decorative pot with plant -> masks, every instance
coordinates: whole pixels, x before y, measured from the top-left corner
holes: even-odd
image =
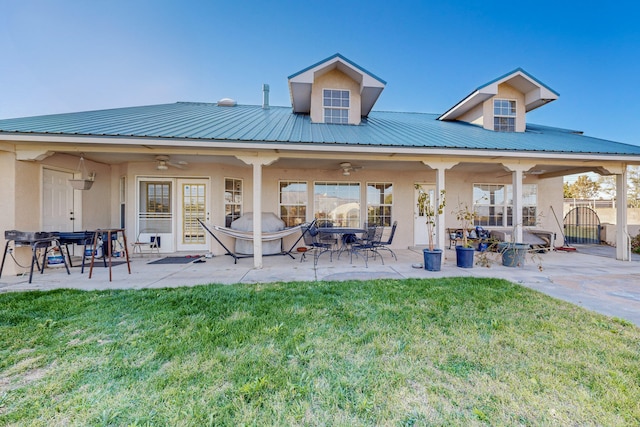
[[[499,241],[495,239],[491,239],[488,243],[488,250],[479,255],[478,264],[489,268],[492,262],[497,262],[497,260],[491,258],[490,254],[493,253],[499,255],[503,266],[510,267],[524,267],[527,256],[528,254],[532,261],[536,263],[539,270],[543,271],[542,261],[538,254],[538,250],[532,248],[530,244],[526,243],[518,243],[515,236],[516,228],[514,225],[509,241]]]
[[[523,267],[525,263],[526,256],[529,251],[529,245],[524,243],[517,243],[513,241],[508,242],[502,242],[498,243],[498,251],[502,256],[502,265],[509,267]]]
[[[442,249],[435,248],[434,240],[436,220],[437,216],[442,214],[446,203],[445,190],[441,190],[438,198],[432,203],[430,192],[424,190],[420,184],[416,184],[415,187],[419,192],[417,204],[419,213],[425,217],[428,237],[428,248],[423,250],[424,265],[424,269],[431,271],[440,271],[442,259]]]
[[[452,212],[456,217],[460,224],[462,231],[462,244],[456,246],[456,252],[457,266],[463,268],[472,268],[474,263],[474,258],[475,248],[468,242],[468,229],[472,226],[477,215],[474,209],[471,209],[467,203],[463,204],[459,203],[456,210]]]

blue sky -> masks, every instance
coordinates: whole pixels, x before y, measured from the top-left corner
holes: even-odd
[[[215,102],[224,97],[234,98],[241,104],[261,104],[261,84],[269,83],[271,105],[290,106],[286,77],[338,52],[388,82],[374,110],[442,113],[479,86],[520,66],[560,94],[560,99],[529,114],[529,122],[585,131],[586,135],[639,145],[640,87],[640,6],[634,2],[603,3],[548,1],[525,2],[419,1],[298,1],[39,0],[0,0],[0,118],[6,118],[184,101]]]

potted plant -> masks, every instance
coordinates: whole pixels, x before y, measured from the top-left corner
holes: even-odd
[[[520,243],[516,242],[515,233],[515,225],[513,231],[508,241],[501,241],[494,239],[489,239],[487,251],[481,254],[478,260],[478,264],[489,268],[491,263],[497,261],[489,256],[490,253],[494,253],[500,257],[503,266],[510,267],[524,267],[527,255],[530,254],[533,261],[538,263],[538,269],[543,270],[541,259],[536,255],[536,250],[531,248],[530,244],[526,243]]]
[[[427,227],[428,241],[428,248],[423,250],[424,265],[424,269],[431,271],[440,271],[442,259],[442,249],[435,247],[434,240],[436,219],[437,215],[441,215],[443,213],[446,201],[445,190],[440,190],[440,196],[433,204],[430,195],[428,191],[424,191],[420,184],[416,184],[415,187],[419,192],[417,204],[419,213],[425,217]]]
[[[468,204],[460,204],[459,202],[457,209],[452,213],[455,215],[461,226],[462,232],[462,244],[456,246],[456,252],[457,266],[463,268],[472,268],[474,263],[474,256],[475,248],[468,242],[468,229],[472,226],[477,215],[474,209],[469,208]]]
[[[502,265],[509,267],[524,266],[526,256],[529,251],[529,245],[524,243],[518,243],[513,240],[509,242],[500,242],[498,245],[498,252],[501,253],[502,259]]]

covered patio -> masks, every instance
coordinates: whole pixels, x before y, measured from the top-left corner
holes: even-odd
[[[441,272],[432,272],[412,266],[422,262],[421,248],[395,249],[399,261],[394,261],[386,253],[384,266],[379,260],[370,259],[368,269],[362,261],[354,259],[353,264],[345,257],[338,259],[322,258],[315,269],[312,259],[301,262],[298,254],[294,260],[285,255],[263,258],[263,268],[255,269],[251,259],[242,259],[235,266],[230,256],[216,256],[212,258],[193,257],[193,261],[200,259],[206,262],[178,264],[149,264],[159,258],[155,256],[133,257],[129,275],[125,263],[113,267],[113,281],[109,281],[109,272],[99,262],[94,269],[92,278],[80,273],[80,267],[73,267],[69,276],[63,268],[46,268],[44,274],[34,274],[32,284],[28,283],[28,274],[16,276],[4,275],[0,278],[0,292],[43,291],[63,288],[85,290],[163,288],[217,283],[225,285],[239,283],[284,283],[292,281],[334,281],[421,278],[429,279],[443,277],[493,277],[502,278],[542,292],[551,296],[606,315],[622,318],[640,326],[640,290],[637,285],[640,281],[640,260],[635,255],[631,261],[620,261],[608,256],[590,254],[588,246],[573,252],[556,251],[542,254],[535,260],[528,259],[524,267],[504,267],[498,262],[491,263],[489,268],[478,266],[470,269],[456,268],[455,251],[446,249]]]

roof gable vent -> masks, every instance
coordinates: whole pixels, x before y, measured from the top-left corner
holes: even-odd
[[[234,107],[238,104],[237,103],[234,99],[228,98],[221,98],[217,103],[218,106],[225,107]]]

